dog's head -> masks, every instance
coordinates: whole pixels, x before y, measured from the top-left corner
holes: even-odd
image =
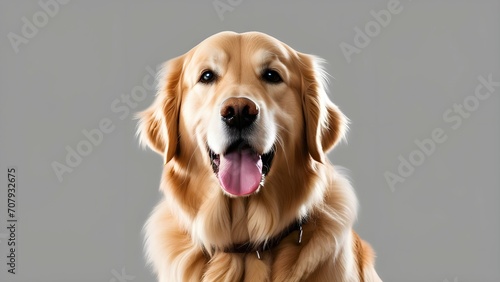
[[[321,66],[321,60],[313,56],[297,52],[285,44],[265,34],[254,32],[239,34],[231,32],[223,32],[210,37],[185,54],[166,62],[159,76],[159,86],[155,103],[140,114],[139,132],[142,142],[164,156],[165,163],[175,163],[177,167],[189,168],[187,174],[203,174],[205,181],[216,181],[225,193],[231,197],[248,196],[257,193],[264,180],[279,174],[292,180],[297,174],[296,169],[315,162],[322,163],[326,161],[326,152],[332,148],[343,135],[346,127],[346,118],[329,99],[325,91],[326,74]]]

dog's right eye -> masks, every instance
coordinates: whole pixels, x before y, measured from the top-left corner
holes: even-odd
[[[272,84],[278,84],[282,82],[283,82],[283,80],[279,73],[276,71],[271,69],[267,69],[262,73],[261,78],[265,81]]]
[[[214,72],[210,70],[205,70],[200,77],[199,82],[206,84],[209,84],[215,81],[217,77],[215,73]]]

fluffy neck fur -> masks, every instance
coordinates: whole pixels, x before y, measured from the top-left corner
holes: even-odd
[[[250,242],[258,244],[266,241],[279,233],[294,221],[312,213],[325,209],[325,192],[328,186],[332,184],[334,176],[326,174],[328,165],[319,164],[297,150],[295,155],[301,154],[301,159],[310,159],[306,162],[294,161],[294,156],[288,154],[287,161],[292,161],[295,171],[277,171],[267,177],[264,186],[257,194],[243,198],[230,198],[222,192],[218,181],[209,167],[205,158],[200,157],[200,152],[196,152],[188,158],[184,156],[178,159],[191,160],[187,163],[183,163],[173,160],[166,165],[163,176],[162,189],[171,208],[172,214],[176,216],[179,223],[184,223],[183,227],[193,241],[209,251],[224,249],[235,244]],[[356,215],[356,204],[354,195],[350,196],[348,191],[348,199],[339,202],[339,210],[334,211],[342,226],[352,224]],[[197,166],[194,170],[203,172],[196,175],[191,175],[187,172],[192,170],[193,166]],[[274,162],[281,162],[280,155],[276,154]],[[276,167],[287,167],[287,165],[276,165]]]
[[[334,258],[334,265],[330,271],[335,272],[336,281],[356,281],[341,273],[354,273],[343,269],[354,269],[355,261],[350,251],[346,250],[341,246],[349,246],[351,227],[356,217],[357,203],[353,190],[349,183],[342,175],[337,173],[329,163],[322,165],[311,160],[305,164],[300,162],[289,165],[297,169],[291,173],[280,171],[267,178],[264,188],[258,193],[247,198],[230,198],[223,194],[216,178],[211,170],[195,167],[196,174],[187,174],[194,166],[208,166],[203,158],[197,159],[196,152],[189,163],[170,162],[165,166],[161,186],[166,197],[156,208],[145,227],[148,262],[154,263],[160,281],[188,281],[192,280],[213,281],[240,281],[244,275],[244,281],[300,281],[314,272],[318,266]],[[304,230],[300,253],[297,248],[296,239],[289,236],[259,261],[254,255],[235,254],[217,251],[233,244],[249,241],[257,243],[267,240],[278,233],[294,220],[308,214],[308,223],[303,226]],[[201,247],[212,251],[207,258]]]

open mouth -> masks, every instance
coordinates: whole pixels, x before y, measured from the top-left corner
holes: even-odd
[[[242,140],[239,140],[228,147],[226,151],[222,154],[215,154],[209,147],[208,150],[212,167],[224,191],[233,196],[248,196],[258,191],[263,184],[266,175],[269,173],[274,155],[274,149],[267,153],[260,155],[246,142]]]

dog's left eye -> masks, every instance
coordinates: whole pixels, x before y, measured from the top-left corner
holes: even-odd
[[[277,71],[271,69],[267,69],[262,73],[261,77],[263,80],[269,83],[276,84],[283,82],[282,78],[281,77]]]
[[[217,76],[214,72],[210,70],[205,70],[200,77],[199,82],[206,84],[210,84],[210,83],[214,82],[217,77]]]

